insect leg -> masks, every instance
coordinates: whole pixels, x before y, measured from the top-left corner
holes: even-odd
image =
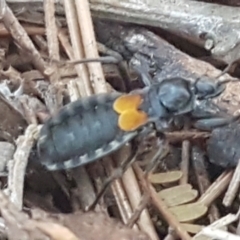
[[[150,73],[151,71],[151,65],[152,59],[148,58],[150,57],[145,55],[138,52],[134,54],[129,63],[129,66],[137,73],[140,78],[142,82],[145,86],[151,86],[152,84],[152,78]]]
[[[126,89],[124,89],[128,92],[132,90],[131,87],[130,82],[131,84],[131,78],[130,76],[128,67],[125,60],[123,58],[121,54],[107,47],[103,44],[102,43],[98,43],[97,45],[98,49],[99,52],[105,55],[111,56],[117,59],[119,61],[116,63],[120,74],[123,81]]]
[[[169,151],[169,146],[165,139],[158,139],[158,144],[156,145],[160,147],[158,149],[151,160],[147,166],[144,172],[144,175],[147,176],[155,167],[159,161],[163,159],[168,155]]]
[[[239,64],[239,59],[235,59],[233,60],[229,63],[227,65],[223,71],[216,77],[217,79],[226,74],[227,73],[229,73],[231,75],[234,71],[237,66],[238,62]]]
[[[223,117],[215,117],[206,119],[202,119],[197,121],[194,123],[194,127],[200,130],[210,131],[218,127],[221,127],[227,125],[236,121],[240,118],[240,115],[237,116],[225,118]]]
[[[146,128],[142,130],[139,134],[133,141],[133,148],[131,153],[129,157],[121,163],[121,165],[116,169],[114,171],[111,176],[110,176],[104,181],[103,186],[97,195],[97,196],[93,203],[86,209],[87,211],[92,210],[94,209],[99,200],[103,195],[106,191],[110,184],[115,180],[121,177],[128,168],[135,162],[138,155],[141,154],[142,149],[141,148],[139,142],[139,141],[143,141],[143,139],[151,134],[151,128],[146,127]]]
[[[158,145],[159,147],[157,151],[147,166],[146,170],[144,172],[144,176],[143,176],[146,180],[147,182],[148,175],[155,167],[159,161],[165,158],[169,152],[169,146],[165,139],[162,142],[159,138]],[[149,201],[150,197],[148,192],[146,191],[145,190],[138,206],[134,212],[133,213],[131,217],[128,221],[127,226],[131,228],[139,218],[142,212],[146,207]]]
[[[134,163],[138,154],[138,148],[136,144],[132,144],[134,145],[133,150],[128,158],[122,162],[122,164],[116,169],[114,171],[111,176],[110,176],[104,181],[103,186],[97,195],[95,200],[94,201],[91,205],[87,207],[86,211],[88,211],[93,210],[100,199],[106,191],[110,184],[115,180],[121,177],[126,170]]]

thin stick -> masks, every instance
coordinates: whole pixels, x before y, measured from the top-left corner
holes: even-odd
[[[223,205],[226,207],[228,207],[232,205],[232,203],[234,200],[238,191],[240,184],[240,161],[239,159],[238,164],[234,172],[233,176],[223,200]]]
[[[201,139],[205,139],[209,137],[211,135],[207,132],[203,132],[187,131],[176,131],[172,132],[167,132],[165,133],[166,137],[167,138],[169,142],[180,142],[187,139],[188,140]]]
[[[92,20],[91,16],[89,3],[88,0],[80,0],[82,1],[75,0],[75,2],[78,14],[78,18],[80,26],[82,37],[85,53],[85,57],[88,58],[99,58],[98,50],[97,49],[97,45],[94,32]],[[89,63],[88,66],[89,71],[90,79],[94,84],[94,88],[96,94],[97,93],[107,92],[107,88],[103,72],[103,70],[100,63],[94,62],[96,63]]]
[[[37,137],[39,130],[39,128],[35,125],[33,124],[28,126],[28,128],[27,128],[24,136],[20,136],[17,141],[17,149],[14,155],[12,168],[9,169],[8,190],[9,195],[10,193],[10,198],[12,202],[16,205],[16,207],[20,210],[22,209],[23,199],[23,192],[24,186],[25,172],[28,161],[28,158],[35,140]]]
[[[60,59],[59,50],[58,34],[56,33],[58,32],[56,24],[55,15],[55,5],[53,0],[45,0],[44,3],[45,22],[46,28],[47,41],[48,47],[49,57],[52,58],[59,60]],[[57,64],[52,63],[48,68],[47,72],[49,73],[49,79],[51,83],[51,86],[55,91],[57,93],[52,96],[54,100],[52,105],[51,103],[51,113],[53,114],[60,108],[62,104],[62,100],[60,92],[59,92],[57,83],[60,78],[60,74],[59,73]]]
[[[66,17],[67,22],[70,35],[70,37],[73,49],[74,59],[70,58],[71,60],[84,58],[84,52],[82,43],[81,36],[77,19],[76,8],[74,2],[75,1],[64,0],[64,5]],[[89,76],[88,70],[84,64],[79,64],[81,65],[76,65],[75,68],[78,74],[79,78],[77,82],[79,92],[81,96],[82,97],[91,95],[93,93],[93,89],[92,88],[91,83],[88,78],[88,74]]]
[[[96,62],[105,63],[105,64],[110,63],[114,64],[119,62],[119,60],[112,56],[102,56],[104,57],[92,58],[87,58],[79,60],[65,61],[60,61],[56,59],[51,59],[51,61],[56,63],[60,65],[60,66],[63,65],[74,65],[86,63]]]
[[[233,171],[225,171],[225,172],[221,174],[218,178],[206,191],[199,199],[198,202],[202,203],[206,206],[210,206],[211,203],[219,196],[220,196],[227,187],[231,180],[233,175]]]
[[[183,175],[181,179],[180,180],[180,184],[187,184],[188,182],[189,165],[190,153],[190,142],[188,140],[184,140],[186,141],[183,141],[182,146],[182,157],[181,155],[182,159],[180,169],[183,173]]]
[[[122,183],[120,179],[116,179],[111,185],[112,190],[115,197],[116,202],[122,218],[123,223],[126,224],[127,224],[128,219],[131,217],[132,213],[132,209],[128,200],[128,198],[125,191],[123,189]],[[111,158],[109,157],[110,158],[106,159],[108,161],[103,161],[103,163],[109,177],[114,172],[114,168],[112,162],[113,162]],[[126,145],[125,149],[121,149],[120,151],[120,155],[127,150],[128,154],[130,149]],[[137,230],[139,230],[139,229],[136,223],[132,227]]]
[[[138,221],[139,228],[144,232],[145,232],[150,236],[151,240],[159,240],[159,238],[157,235],[156,230],[155,230],[148,211],[146,208],[147,203],[149,199],[148,193],[147,195],[143,197],[144,201],[141,200],[141,192],[135,175],[133,171],[132,167],[131,167],[127,169],[122,178],[122,180],[125,184],[125,189],[127,193],[133,210],[138,213],[135,217]],[[130,224],[131,227],[134,223],[134,220],[132,218],[129,224]],[[138,220],[137,215],[139,215],[139,219]],[[140,207],[139,205],[140,202]]]
[[[30,25],[22,24],[22,25],[24,29],[28,35],[45,35],[45,28],[43,27],[32,26]],[[7,37],[11,36],[11,34],[5,27],[1,22],[0,25],[0,37]]]
[[[142,185],[146,192],[148,192],[151,197],[152,202],[154,205],[159,211],[167,222],[176,232],[181,239],[186,240],[191,240],[191,238],[190,236],[185,229],[183,229],[181,225],[177,219],[172,214],[168,209],[168,208],[165,204],[158,196],[154,188],[149,184],[144,177],[144,174],[138,165],[135,165],[134,168],[142,184]]]
[[[134,215],[132,216],[131,217],[126,225],[127,226],[130,228],[132,228],[137,220],[140,219],[141,216],[148,203],[150,199],[150,196],[148,194],[144,193],[143,198],[142,198],[140,203],[137,207],[134,212]]]
[[[215,229],[210,227],[206,227],[205,229],[204,227],[202,231],[201,231],[203,235],[204,235],[211,238],[211,239],[226,240],[240,240],[240,236],[235,235],[231,233],[224,231],[220,229]]]
[[[41,56],[30,39],[25,30],[14,15],[12,11],[8,6],[4,0],[1,1],[4,3],[4,7],[0,10],[1,12],[2,20],[6,28],[11,34],[14,39],[18,45],[30,55],[31,55],[34,66],[44,75],[46,76],[45,73],[45,63],[41,57]]]
[[[193,167],[197,181],[199,190],[201,195],[205,193],[208,188],[210,187],[211,183],[210,183],[208,174],[206,168],[204,160],[204,154],[198,147],[194,146],[192,149],[192,159]],[[219,212],[215,204],[212,204],[209,208],[209,212],[208,217],[211,223],[215,221],[215,220],[219,218]]]

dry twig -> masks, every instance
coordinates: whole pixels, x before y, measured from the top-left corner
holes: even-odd
[[[26,53],[31,55],[33,62],[33,63],[38,70],[44,75],[45,75],[45,63],[36,49],[34,45],[28,35],[15,16],[11,10],[5,2],[5,0],[2,0],[2,4],[3,2],[5,3],[3,8],[1,8],[1,12],[0,14],[2,18],[2,20],[6,28],[11,34],[12,36],[15,40],[18,46],[20,46],[21,50],[26,51]]]
[[[82,43],[81,38],[81,34],[79,28],[75,6],[75,5],[74,1],[72,1],[64,0],[65,13],[69,31],[71,41],[74,51],[72,51],[73,55],[74,56],[69,56],[71,60],[81,59],[84,58],[84,52]],[[78,90],[81,96],[82,97],[91,95],[93,92],[91,84],[88,78],[88,71],[85,65],[81,64],[75,66],[79,78],[77,82]]]
[[[240,159],[238,163],[238,164],[234,172],[233,176],[223,200],[223,205],[227,207],[228,207],[233,204],[232,203],[234,199],[235,198],[239,188],[240,184]]]
[[[11,167],[9,168],[8,185],[8,193],[12,202],[16,205],[17,209],[22,209],[23,197],[24,184],[25,174],[26,167],[28,162],[28,158],[34,142],[37,137],[39,130],[39,128],[35,125],[29,125],[26,131],[24,136],[20,136],[17,141],[17,149],[15,153],[14,152],[13,162],[11,163]]]
[[[202,203],[206,206],[208,206],[219,196],[220,196],[227,187],[232,178],[233,174],[233,171],[226,171],[222,173],[215,181],[206,191],[199,199],[198,202]]]
[[[49,55],[50,59],[55,59],[60,60],[59,49],[58,35],[58,31],[55,18],[55,6],[54,1],[50,0],[45,0],[44,3],[46,31],[48,47]],[[51,105],[51,112],[54,113],[61,107],[62,103],[62,98],[57,84],[60,78],[57,64],[53,62],[52,62],[50,66],[47,70],[49,77],[50,83],[51,81],[50,91],[53,90],[53,102]]]
[[[184,140],[186,141],[183,141],[182,146],[182,157],[181,166],[180,168],[183,173],[183,175],[181,179],[180,180],[180,184],[187,184],[188,182],[189,169],[190,153],[190,142],[188,140]]]
[[[192,150],[192,158],[193,166],[196,178],[197,178],[198,187],[201,195],[203,195],[211,185],[208,175],[205,165],[204,158],[203,154],[198,147],[194,146]],[[219,212],[215,204],[212,204],[209,209],[209,219],[211,223],[218,219],[219,217]]]
[[[156,192],[152,186],[145,180],[143,173],[139,166],[136,164],[134,164],[134,169],[136,172],[140,180],[145,191],[149,193],[151,197],[152,202],[154,205],[159,211],[163,216],[166,221],[168,222],[169,226],[170,226],[175,230],[179,237],[180,237],[184,240],[191,240],[191,238],[187,232],[183,229],[181,225],[178,221],[172,214],[168,209],[164,202],[158,197]]]

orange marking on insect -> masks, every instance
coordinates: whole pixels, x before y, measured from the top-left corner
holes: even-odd
[[[139,107],[143,100],[141,96],[139,95],[124,95],[118,98],[117,98],[113,105],[113,109],[118,113],[120,114],[128,110],[137,109]]]
[[[139,127],[147,123],[148,117],[146,113],[142,111],[138,111],[137,109],[129,109],[122,113],[119,117],[118,124],[122,130],[127,131],[132,131],[136,130]]]
[[[148,119],[148,115],[144,112],[137,109],[141,104],[143,101],[143,97],[142,99],[141,95],[134,94],[130,95],[124,95],[120,97],[114,102],[113,107],[113,108],[116,112],[120,114],[118,121],[118,124],[121,129],[125,131],[133,131],[137,129],[139,127],[147,123]]]

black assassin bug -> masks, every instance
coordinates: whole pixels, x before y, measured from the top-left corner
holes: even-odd
[[[207,130],[230,123],[236,119],[236,117],[224,117],[213,111],[212,106],[208,104],[208,96],[213,97],[215,91],[218,95],[220,90],[216,87],[209,90],[207,83],[198,84],[200,80],[194,83],[182,78],[167,79],[139,90],[135,90],[127,94],[115,92],[90,96],[68,104],[61,109],[58,114],[46,121],[41,130],[37,145],[38,153],[40,161],[48,170],[55,170],[68,169],[90,163],[107,155],[115,151],[120,148],[125,144],[146,131],[153,130],[152,126],[160,132],[163,132],[171,127],[171,125],[176,119],[184,117],[189,120],[195,128]]]

